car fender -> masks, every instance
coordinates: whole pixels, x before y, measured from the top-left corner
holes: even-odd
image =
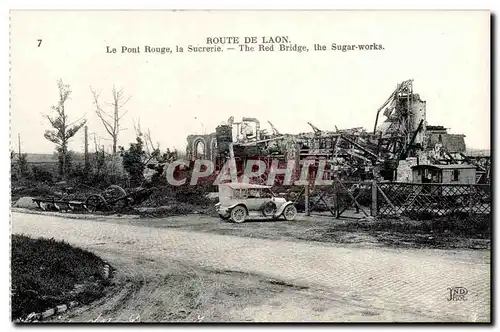
[[[295,203],[290,201],[288,202],[287,202],[280,206],[275,215],[275,217],[277,217],[281,216],[287,206],[292,205]]]
[[[228,207],[227,208],[226,210],[229,214],[230,212],[234,207],[239,206],[243,206],[247,211],[248,213],[248,209],[245,204],[241,203],[237,203],[232,205]]]

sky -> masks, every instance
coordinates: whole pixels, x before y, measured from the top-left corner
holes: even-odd
[[[11,147],[18,151],[17,134],[21,137],[22,151],[32,153],[52,153],[56,147],[42,136],[49,125],[44,115],[52,113],[51,106],[58,102],[57,82],[59,78],[71,86],[72,94],[66,105],[70,122],[85,115],[89,133],[95,133],[100,144],[110,150],[111,142],[95,112],[90,87],[101,92],[102,102],[111,102],[111,87],[123,88],[125,95],[132,97],[122,110],[128,112],[123,118],[118,144],[126,146],[135,139],[134,122],[140,121],[142,129],[150,129],[152,138],[163,149],[170,148],[185,149],[188,134],[214,132],[216,126],[229,118],[254,117],[265,123],[269,120],[284,134],[311,131],[308,120],[321,129],[330,130],[362,126],[371,131],[377,110],[401,81],[414,78],[414,89],[427,103],[427,124],[446,126],[451,133],[463,133],[469,148],[490,149],[490,17],[488,12],[456,11],[387,11],[174,11],[12,11],[11,16]],[[236,50],[217,53],[198,53],[144,54],[144,47],[205,46],[207,37],[287,36],[292,44],[308,46],[310,52],[240,52]],[[311,51],[315,44],[381,44],[385,50],[366,52]],[[84,151],[83,129],[72,140],[69,147],[75,151]],[[141,47],[141,54],[120,54],[121,46]],[[106,46],[118,48],[117,54],[106,54]],[[93,140],[89,148],[93,152]]]

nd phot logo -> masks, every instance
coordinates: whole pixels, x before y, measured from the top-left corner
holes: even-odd
[[[449,295],[447,300],[450,301],[466,301],[466,295],[468,294],[468,290],[464,287],[450,287],[452,288],[448,288],[449,294],[447,295]]]

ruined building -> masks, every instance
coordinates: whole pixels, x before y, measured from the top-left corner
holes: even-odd
[[[349,180],[367,180],[372,179],[408,182],[412,181],[412,167],[416,165],[435,164],[464,163],[469,161],[459,156],[465,152],[464,135],[449,134],[446,128],[439,126],[429,126],[426,121],[426,103],[413,89],[413,80],[408,80],[399,84],[377,111],[373,131],[368,131],[362,128],[326,131],[318,128],[309,122],[312,132],[293,134],[281,134],[270,121],[271,131],[263,129],[258,119],[244,117],[238,122],[232,117],[224,124],[217,127],[215,132],[207,135],[191,135],[187,137],[188,142],[186,154],[188,159],[211,159],[218,170],[230,156],[230,143],[232,143],[235,160],[240,174],[243,172],[246,160],[257,159],[264,161],[268,167],[272,161],[278,159],[283,166],[292,159],[298,166],[306,159],[315,161],[311,169],[313,177],[320,162],[326,162],[325,179],[338,178]]]
[[[188,159],[192,160],[197,159],[207,159],[214,160],[218,152],[217,147],[216,133],[201,135],[189,135],[187,138],[187,153]]]
[[[466,151],[465,138],[464,140],[465,135],[459,134],[448,134],[447,129],[442,126],[427,126],[427,146],[431,149],[435,149],[437,146],[441,145],[444,149],[450,153],[465,153]]]

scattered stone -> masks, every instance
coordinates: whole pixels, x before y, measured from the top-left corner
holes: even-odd
[[[219,193],[217,192],[209,192],[211,193],[207,193],[206,196],[209,199],[218,199],[219,197]]]
[[[62,313],[68,310],[67,306],[64,304],[62,305],[57,306],[57,313]]]
[[[41,315],[39,313],[35,313],[33,312],[29,314],[26,319],[28,321],[32,321],[37,320],[39,319]]]
[[[71,301],[69,304],[69,308],[73,308],[79,305],[79,302],[77,301]]]
[[[42,314],[42,318],[46,318],[50,317],[55,314],[55,310],[53,309],[49,309],[45,311]]]
[[[108,279],[109,277],[110,268],[109,265],[106,264],[104,267],[104,279]]]
[[[32,197],[21,197],[14,205],[14,207],[22,208],[26,208],[31,209],[37,208],[37,204],[34,202]]]

